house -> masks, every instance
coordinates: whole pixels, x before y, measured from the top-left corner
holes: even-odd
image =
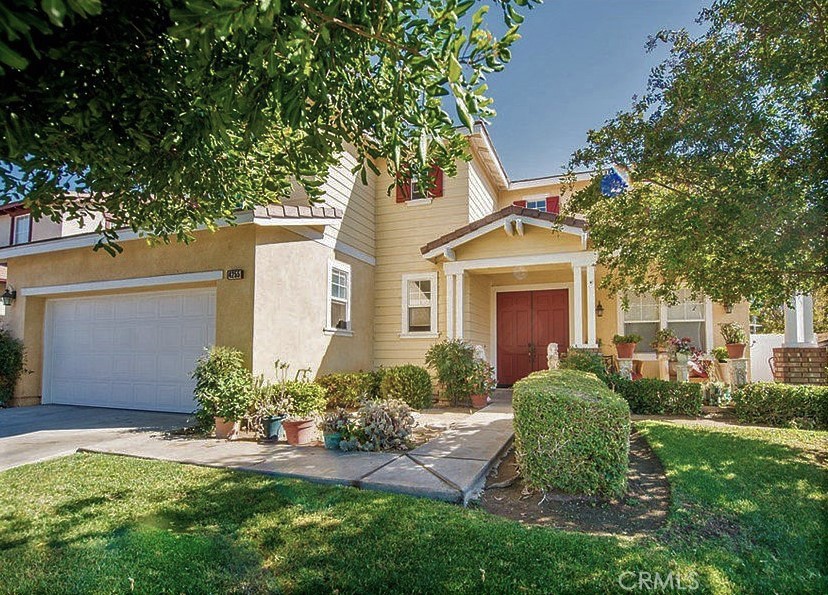
[[[31,241],[0,248],[0,262],[8,265],[8,283],[18,294],[6,317],[13,332],[27,343],[29,370],[18,386],[16,403],[65,403],[175,411],[192,411],[190,370],[206,344],[221,344],[241,348],[255,374],[272,375],[276,358],[313,374],[422,362],[430,344],[458,336],[482,347],[504,385],[547,366],[546,345],[557,342],[562,352],[573,345],[613,354],[612,335],[637,332],[646,338],[638,347],[643,375],[656,376],[658,367],[648,342],[660,327],[669,326],[707,350],[722,343],[716,325],[733,319],[748,327],[748,304],[725,306],[682,293],[679,304],[668,306],[645,296],[630,296],[629,308],[598,286],[603,275],[590,242],[587,222],[575,216],[558,221],[557,214],[571,195],[560,176],[511,181],[502,166],[485,127],[478,125],[469,135],[473,160],[460,163],[453,178],[436,171],[434,193],[421,197],[415,184],[395,185],[386,172],[363,183],[351,171],[357,160],[347,149],[324,183],[324,204],[311,207],[299,192],[283,204],[240,213],[236,224],[196,233],[196,243],[153,246],[128,231],[121,233],[124,252],[116,257],[91,250],[98,235],[63,233],[49,239],[31,231]],[[12,239],[26,235],[20,208],[3,225],[22,229]],[[588,184],[591,173],[577,175],[574,191]]]

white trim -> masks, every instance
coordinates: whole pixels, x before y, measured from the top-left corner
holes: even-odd
[[[438,324],[438,316],[439,306],[438,295],[438,275],[436,271],[431,272],[417,273],[404,273],[401,277],[401,315],[400,338],[432,338],[439,335]],[[431,281],[430,312],[430,321],[431,331],[413,332],[408,331],[408,284],[412,281],[420,281],[427,280]]]
[[[433,198],[431,197],[427,197],[423,198],[406,200],[404,204],[409,207],[424,206],[432,204]]]
[[[499,268],[507,268],[519,266],[528,266],[569,263],[575,266],[585,266],[594,265],[597,261],[597,253],[593,251],[579,251],[575,252],[547,253],[513,256],[496,257],[457,261],[444,263],[443,267],[446,274],[456,274],[463,271]]]
[[[585,346],[584,342],[583,327],[583,266],[573,266],[573,289],[572,294],[573,302],[574,332],[574,337],[570,336],[570,341],[573,346],[581,348]]]
[[[326,328],[323,328],[323,334],[329,336],[336,336],[353,337],[355,333],[351,330]]]
[[[464,339],[465,295],[465,273],[461,271],[456,277],[456,284],[455,299],[457,311],[456,310],[455,325],[456,329],[455,338]]]
[[[24,288],[19,291],[22,296],[42,296],[84,292],[102,291],[135,288],[142,288],[178,284],[216,281],[223,278],[223,271],[219,270],[201,272],[125,279],[48,286],[32,287]]]
[[[454,315],[455,311],[454,294],[456,275],[446,275],[446,315],[447,335],[449,340],[454,339],[455,335]]]
[[[254,217],[252,221],[255,225],[267,227],[282,227],[305,226],[324,226],[336,224],[342,221],[340,218],[332,218],[318,217],[292,218],[288,217],[284,218]]]
[[[586,267],[587,320],[587,340],[586,348],[597,348],[596,321],[597,323],[595,310],[596,304],[595,266],[591,265]]]
[[[352,273],[350,264],[339,261],[332,258],[328,260],[327,275],[327,286],[326,317],[325,315],[326,324],[323,330],[330,334],[337,334],[347,336],[352,335],[351,305],[352,297]],[[333,272],[334,268],[347,273],[347,284],[346,288],[347,298],[345,299],[346,319],[347,328],[343,329],[334,326],[331,317],[331,303],[334,299],[331,289],[332,289]],[[335,298],[341,302],[341,298]]]
[[[16,246],[32,242],[31,241],[33,220],[30,212],[17,215],[10,215],[10,246]],[[27,226],[23,241],[18,241],[18,236],[17,223],[22,220],[27,220]]]
[[[376,259],[372,256],[338,240],[334,240],[317,230],[309,229],[304,229],[301,227],[294,227],[289,230],[321,245],[356,259],[372,266],[376,266]]]
[[[519,215],[508,215],[467,233],[460,237],[439,246],[425,253],[422,257],[430,259],[440,256],[446,248],[454,248],[503,227],[509,235],[508,227],[514,222],[523,225],[529,225],[578,236],[583,240],[586,236],[586,231],[578,227],[567,225],[545,220]]]
[[[509,183],[508,190],[514,190],[529,189],[544,186],[561,184],[569,180],[567,174],[558,175],[548,176],[534,179],[513,181]],[[575,182],[588,181],[594,177],[596,172],[591,171],[587,172],[581,172],[574,174]]]

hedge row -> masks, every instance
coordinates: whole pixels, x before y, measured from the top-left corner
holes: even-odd
[[[651,378],[643,378],[634,381],[615,375],[609,379],[610,387],[627,401],[632,412],[636,414],[655,415],[686,415],[695,416],[701,414],[703,402],[703,393],[701,383],[675,382]]]
[[[334,408],[338,407],[351,408],[359,407],[361,402],[368,400],[376,400],[380,398],[380,387],[385,370],[381,367],[378,371],[333,373],[316,378],[316,382],[326,388],[328,399],[328,406]]]
[[[755,423],[783,427],[796,427],[804,429],[828,429],[828,386],[796,385],[768,382],[758,382],[743,386],[733,392],[733,399],[737,418],[744,423]]]
[[[575,370],[560,369],[534,373],[516,383],[513,388],[513,403],[516,453],[522,476],[529,486],[542,490],[558,490],[571,493],[619,496],[625,492],[628,463],[630,422],[628,405],[593,374]]]
[[[431,406],[433,398],[433,389],[430,375],[426,369],[416,365],[403,365],[390,368],[380,368],[375,371],[334,373],[318,377],[316,382],[326,389],[328,397],[328,408],[359,408],[364,401],[375,401],[381,399],[393,399],[402,400],[415,410]]]

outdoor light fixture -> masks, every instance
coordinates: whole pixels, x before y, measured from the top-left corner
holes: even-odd
[[[725,303],[724,306],[725,313],[730,314],[733,312],[733,305],[730,303]]]
[[[595,309],[595,310],[597,317],[602,317],[604,312],[604,308],[600,301],[599,301]]]
[[[16,298],[16,291],[11,290],[7,287],[4,293],[0,297],[4,306],[11,306],[13,302]]]

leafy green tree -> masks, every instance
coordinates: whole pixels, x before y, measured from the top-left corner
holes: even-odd
[[[722,302],[735,302],[746,296],[768,306],[779,306],[796,291],[809,292],[828,283],[826,208],[828,190],[828,38],[825,1],[717,0],[699,16],[707,31],[696,39],[684,31],[659,33],[650,44],[667,43],[671,49],[668,59],[652,71],[646,93],[598,130],[589,131],[586,145],[574,153],[570,167],[607,169],[612,163],[627,167],[632,178],[631,187],[617,196],[604,196],[597,179],[568,206],[589,217],[591,237],[610,273],[605,282],[610,289],[650,290],[668,300],[681,282]]]
[[[13,0],[0,5],[0,183],[8,200],[25,198],[36,216],[78,218],[90,211],[106,211],[115,227],[127,227],[167,239],[173,234],[186,241],[194,228],[231,217],[235,209],[276,201],[289,193],[293,182],[302,185],[312,199],[319,196],[322,179],[347,142],[358,150],[363,177],[383,157],[392,176],[409,169],[424,181],[432,164],[454,173],[454,159],[468,156],[465,140],[449,112],[454,110],[464,126],[494,114],[484,78],[507,63],[522,18],[515,6],[531,7],[535,0],[381,0]],[[506,30],[498,39],[485,26],[490,4],[502,15]],[[117,237],[114,231],[101,230],[109,241]]]

